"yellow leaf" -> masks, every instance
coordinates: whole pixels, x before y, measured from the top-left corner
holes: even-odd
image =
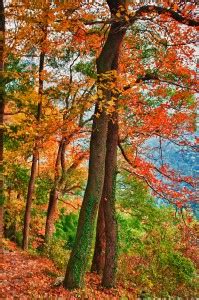
[[[99,118],[101,116],[99,115],[101,114],[97,113],[95,114],[96,118]]]

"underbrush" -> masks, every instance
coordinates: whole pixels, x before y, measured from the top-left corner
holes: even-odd
[[[49,244],[45,245],[40,253],[41,254],[47,257],[53,261],[54,263],[60,270],[65,271],[66,267],[70,254],[70,250],[65,247],[65,241],[56,239],[57,238],[53,238],[47,243]]]
[[[158,262],[156,257],[152,259],[146,258],[145,259],[136,255],[121,255],[119,259],[118,276],[118,281],[123,282],[126,288],[135,288],[144,293],[153,297],[197,297],[197,292],[199,287],[197,282],[197,278],[196,271],[192,263],[189,259],[184,258],[182,255],[174,253],[175,254],[169,254],[162,262]]]

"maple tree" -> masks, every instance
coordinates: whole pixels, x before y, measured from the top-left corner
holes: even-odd
[[[23,243],[22,246],[25,251],[28,247],[28,235],[30,220],[31,205],[33,192],[34,190],[34,185],[36,174],[37,165],[38,157],[38,142],[39,136],[35,141],[32,158],[31,174],[29,182],[28,189],[26,207],[24,219]],[[47,24],[44,24],[41,29],[42,31],[42,36],[40,41],[41,45],[41,50],[39,58],[39,77],[38,98],[38,103],[36,119],[38,123],[39,123],[42,116],[42,108],[43,86],[43,77],[45,56],[45,52],[43,44],[45,44],[47,35]]]
[[[89,174],[92,173],[92,178],[88,178],[87,188],[80,214],[79,225],[77,232],[76,244],[74,246],[66,273],[65,282],[65,286],[71,288],[71,287],[82,286],[83,282],[78,265],[82,258],[85,260],[80,250],[84,248],[84,256],[89,249],[88,245],[83,245],[81,238],[88,235],[93,233],[93,217],[94,219],[97,211],[95,207],[99,204],[102,193],[102,186],[103,181],[99,178],[104,175],[103,164],[105,164],[105,169],[106,171],[106,166],[114,156],[114,151],[116,156],[118,136],[117,131],[115,134],[115,138],[111,128],[117,128],[117,123],[116,119],[112,121],[113,125],[107,128],[108,124],[107,116],[104,118],[104,107],[101,112],[96,110],[97,117],[94,121],[94,125],[99,123],[97,135],[93,141],[91,135],[90,164]],[[128,17],[126,9],[125,2],[116,1],[107,1],[112,15],[122,19],[114,22],[111,26],[108,36],[101,53],[97,61],[97,67],[100,62],[100,67],[98,67],[98,73],[100,74],[101,70],[105,63],[106,58],[107,67],[102,71],[106,74],[114,65],[116,56],[118,55],[119,47],[122,41],[128,26],[136,21],[137,18],[141,18],[146,13],[157,13],[165,19],[165,13],[170,17],[179,22],[185,23],[190,26],[195,26],[199,24],[195,21],[180,15],[170,8],[165,7],[147,6],[142,6],[134,13]],[[105,224],[110,225],[111,215],[112,213],[114,221],[114,211],[113,200],[114,184],[113,180],[115,171],[114,162],[109,164],[112,171],[110,177],[112,181],[109,184],[105,174],[105,191],[106,189],[106,184],[108,184],[108,194],[102,196],[105,200],[106,205],[110,206],[109,214],[107,208],[104,210]],[[106,266],[109,266],[109,272],[111,268],[115,269],[114,265],[115,261],[113,252],[112,254],[110,250],[116,248],[116,239],[113,240],[113,236],[117,234],[112,224],[111,228],[109,230],[105,228],[105,232],[107,233],[106,239],[107,249],[106,247],[107,260],[103,269],[106,270]],[[98,173],[97,177],[98,183],[98,188],[101,193],[96,195],[94,194],[90,195],[94,186],[94,182],[90,188],[90,180],[94,179],[95,166],[92,161],[92,155],[93,147],[95,151],[95,162],[101,165],[101,171],[98,166]],[[105,149],[98,146],[98,149],[94,148],[97,143],[98,138],[98,134],[101,134],[101,143],[107,145],[107,155],[111,154],[111,158],[105,160]],[[108,275],[104,281],[102,281],[105,286],[114,286],[114,274]],[[109,88],[105,81],[102,88],[106,88],[105,94],[107,105],[109,105],[110,96],[108,93]],[[85,211],[84,203],[92,212],[90,216],[86,216],[90,220],[84,220],[85,216]],[[98,162],[96,156],[99,150],[99,158],[104,160]],[[104,135],[108,130],[107,141],[105,144],[106,138]],[[140,164],[140,166],[146,173],[146,168]],[[81,272],[84,273],[83,268],[81,268]],[[139,164],[138,158],[136,163]],[[110,258],[107,257],[110,253]],[[106,216],[108,217],[106,223]],[[175,196],[174,192],[172,196]],[[119,27],[117,31],[117,26]]]
[[[19,41],[17,40],[16,44],[20,42],[22,35],[22,39],[28,34],[24,31],[31,29],[36,31],[37,35],[37,39],[35,42],[35,36],[32,42],[37,44],[37,48],[34,48],[32,44],[27,48],[27,43],[23,49],[25,56],[27,51],[31,53],[29,55],[38,55],[38,79],[34,78],[36,89],[38,89],[38,95],[34,93],[32,96],[38,98],[38,102],[37,113],[35,113],[35,121],[33,117],[33,125],[26,129],[35,135],[34,139],[32,163],[29,185],[27,196],[26,209],[24,219],[24,229],[23,248],[27,250],[28,244],[28,235],[30,220],[30,212],[31,208],[36,176],[36,172],[38,164],[40,150],[43,146],[41,142],[46,135],[45,130],[49,124],[46,121],[46,112],[48,116],[47,108],[52,110],[52,104],[50,107],[46,107],[48,100],[54,92],[58,93],[50,88],[47,90],[43,87],[45,82],[50,80],[47,78],[50,76],[49,72],[46,72],[44,68],[44,59],[48,64],[49,55],[51,59],[53,45],[57,43],[56,39],[50,40],[51,33],[47,37],[47,32],[49,31],[48,27],[53,27],[54,23],[53,12],[56,13],[56,9],[49,10],[49,6],[47,3],[41,10],[39,14],[35,14],[35,8],[30,6],[28,3],[23,6],[24,11],[16,18],[20,20],[22,19],[25,24],[24,28],[19,27],[18,34]],[[70,118],[67,119],[69,107],[67,106],[67,102],[72,95],[73,91],[71,91],[73,83],[72,76],[69,80],[69,88],[70,92],[68,91],[65,99],[66,105],[64,116],[64,122],[71,122]],[[49,223],[49,219],[52,219],[50,222],[53,222],[53,215],[55,213],[48,210],[47,221],[48,226],[46,227],[47,235],[50,227],[53,225]],[[76,109],[73,103],[71,107],[73,117]],[[61,51],[61,44],[59,41],[59,48],[58,53],[61,52],[60,56],[64,54]],[[57,83],[57,87],[60,84],[63,88],[64,81],[62,78],[63,83]],[[76,94],[74,91],[73,102],[77,95],[78,88]],[[65,154],[62,150],[62,163]],[[30,13],[29,9],[32,9],[32,14],[30,17]],[[73,128],[74,133],[78,131],[77,129]],[[56,126],[58,130],[60,124],[58,123]],[[66,147],[66,142],[64,142],[64,147]],[[74,164],[73,167],[74,169],[77,164]],[[67,143],[71,142],[70,138]],[[20,93],[17,97],[21,97]],[[27,94],[27,98],[31,94]],[[73,136],[70,132],[69,136]],[[55,190],[53,194],[57,194]],[[49,206],[51,208],[51,201]],[[55,32],[57,29],[55,26]],[[21,54],[21,48],[20,50],[20,56]],[[32,50],[34,54],[31,54]],[[52,101],[55,101],[55,97]],[[54,125],[56,122],[54,119]],[[56,203],[52,205],[56,206]],[[47,121],[50,123],[51,120]],[[63,138],[66,139],[65,135]],[[49,198],[52,200],[53,197]],[[67,31],[68,27],[66,27]]]

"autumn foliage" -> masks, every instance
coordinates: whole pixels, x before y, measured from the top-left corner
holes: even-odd
[[[198,83],[196,63],[196,53],[198,21],[196,1],[164,1],[154,4],[123,0],[113,1],[40,1],[6,1],[0,0],[0,205],[3,265],[2,297],[46,296],[75,298],[118,299],[125,297],[131,299],[150,297],[197,297],[197,278],[196,271],[198,267],[197,246],[197,172],[195,166],[197,147],[197,103]],[[59,287],[54,286],[56,278],[62,276]]]

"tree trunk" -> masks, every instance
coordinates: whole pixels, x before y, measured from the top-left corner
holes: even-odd
[[[117,224],[115,214],[115,186],[116,182],[117,162],[117,154],[118,132],[118,119],[117,112],[114,112],[109,120],[108,129],[106,148],[105,174],[103,190],[103,195],[101,200],[100,205],[97,224],[96,235],[95,247],[91,270],[92,272],[95,271],[99,274],[103,272],[102,285],[106,287],[114,287],[116,278],[117,254]],[[108,1],[109,6],[112,14],[114,15],[118,9],[118,5],[122,5],[126,8],[126,1],[122,1],[116,2]],[[113,70],[118,70],[119,48],[113,60],[111,68]]]
[[[28,188],[27,199],[26,203],[24,219],[23,236],[22,246],[23,250],[27,250],[28,248],[29,231],[31,216],[32,197],[33,195],[35,182],[37,167],[37,163],[38,157],[37,153],[34,153],[33,156],[31,169],[31,173]]]
[[[117,224],[115,208],[115,192],[117,169],[117,156],[118,134],[118,128],[117,111],[114,114],[114,121],[110,120],[108,125],[107,148],[106,157],[105,172],[105,176],[103,192],[104,196],[104,209],[105,231],[106,246],[105,255],[105,263],[103,272],[102,285],[107,288],[111,288],[115,286],[116,281],[117,259]]]
[[[82,158],[83,160],[84,154],[79,157],[79,161],[74,162],[71,167],[67,170],[66,171],[65,156],[66,147],[70,142],[70,138],[74,135],[75,131],[68,136],[68,140],[66,142],[66,138],[62,138],[57,155],[55,167],[55,171],[54,186],[51,191],[49,201],[47,214],[45,232],[45,243],[48,243],[54,232],[54,228],[55,214],[57,208],[58,198],[58,193],[63,191],[63,185],[65,181],[66,172],[69,172],[77,167]],[[60,168],[60,163],[61,165],[61,171]]]
[[[104,196],[102,193],[102,197],[100,202],[98,215],[96,233],[95,248],[92,262],[91,271],[91,272],[95,272],[99,274],[102,274],[104,269],[105,259],[106,238],[105,233],[105,229],[104,210],[104,203],[103,198],[104,200]]]
[[[87,185],[80,213],[76,237],[74,245],[68,264],[64,281],[64,287],[70,289],[81,288],[84,284],[84,277],[87,267],[94,230],[95,223],[97,212],[102,194],[104,179],[106,148],[106,144],[108,124],[108,116],[104,110],[101,112],[96,104],[95,116],[93,122],[93,124],[90,145],[90,151],[89,168]],[[100,55],[97,61],[97,73],[102,74],[108,71],[112,70],[112,66],[115,56],[118,52],[124,36],[126,29],[122,27],[119,22],[111,25],[111,27],[107,39]],[[110,90],[107,88],[104,92],[104,98],[109,101],[110,98]],[[113,3],[119,2],[118,7],[121,1],[109,1]],[[95,117],[97,113],[99,117]]]
[[[105,176],[103,190],[103,194],[101,199],[100,204],[98,215],[95,246],[94,254],[92,263],[91,272],[96,272],[103,275],[102,285],[106,287],[113,287],[115,283],[117,260],[117,224],[115,216],[115,183],[117,168],[117,153],[118,131],[118,122],[115,118],[114,125],[110,119],[108,129],[107,144],[107,148],[105,170]]]
[[[64,287],[71,289],[75,288],[79,288],[83,286],[84,277],[86,270],[92,239],[96,215],[101,196],[103,184],[104,176],[104,165],[106,138],[108,118],[104,111],[99,118],[95,118],[93,123],[93,127],[90,146],[90,151],[89,172],[87,185],[80,213],[75,243],[73,248],[69,262],[67,268],[64,283]]]
[[[5,100],[4,98],[5,94],[5,90],[4,73],[3,75],[4,69],[4,56],[5,36],[5,22],[4,7],[3,0],[0,0],[0,252],[2,249],[3,225],[3,217],[4,197],[4,178],[3,171],[4,173],[3,166],[3,161],[4,141],[3,143],[4,135],[4,127],[3,129],[4,123],[4,116]]]
[[[108,124],[107,147],[105,169],[105,174],[103,190],[103,194],[100,203],[97,223],[96,236],[95,247],[91,270],[91,272],[96,272],[99,274],[103,274],[102,285],[107,288],[114,287],[116,279],[117,255],[117,223],[115,213],[115,190],[117,167],[117,155],[118,133],[118,124],[117,113],[114,113],[114,124],[111,119]]]
[[[56,210],[58,198],[58,192],[57,187],[60,175],[59,173],[59,169],[61,161],[61,156],[63,145],[63,140],[61,140],[58,151],[55,166],[55,170],[54,185],[50,192],[49,199],[47,214],[46,220],[45,233],[45,237],[44,239],[47,244],[50,239],[54,231],[54,217]]]
[[[38,159],[39,148],[38,145],[38,138],[35,142],[35,144],[32,161],[31,171],[31,175],[29,181],[27,197],[25,212],[24,219],[23,238],[22,245],[23,250],[28,250],[29,230],[31,217],[31,213],[32,201],[34,191],[36,175]],[[42,72],[44,69],[44,65],[45,53],[41,52],[40,56],[39,69],[39,88],[38,93],[40,98],[39,101],[37,111],[37,117],[36,115],[37,122],[39,122],[41,118],[42,112],[42,106],[43,86]]]
[[[58,196],[58,192],[56,186],[51,190],[50,194],[49,203],[48,207],[46,223],[45,232],[45,243],[48,243],[54,232],[54,220],[57,206]]]

